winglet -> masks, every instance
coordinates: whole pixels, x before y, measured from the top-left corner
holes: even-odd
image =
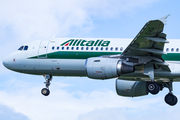
[[[166,24],[166,20],[170,15],[169,13],[168,15],[159,19],[161,21],[165,24]]]

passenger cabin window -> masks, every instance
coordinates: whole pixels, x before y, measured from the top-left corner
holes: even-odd
[[[176,52],[179,52],[179,48],[178,49],[177,47]]]
[[[98,47],[96,47],[96,50],[98,50]]]
[[[108,47],[106,47],[106,52],[108,49]]]
[[[22,46],[17,50],[22,50],[24,46]]]
[[[101,50],[103,50],[103,47],[101,47]]]
[[[71,50],[74,50],[74,47],[72,47]]]
[[[54,50],[54,46],[53,45],[52,50]]]
[[[28,50],[28,46],[26,46],[25,45],[24,50]]]
[[[59,47],[57,47],[57,50],[59,50]]]
[[[80,49],[78,48],[80,47],[76,47],[76,50]]]
[[[69,47],[67,47],[67,50],[69,50]]]
[[[169,48],[167,48],[166,50],[168,53],[169,49]]]
[[[91,50],[93,50],[93,47],[91,47]]]
[[[120,51],[123,51],[123,47],[122,48],[121,46]]]
[[[116,46],[115,50],[117,51],[118,49]]]
[[[62,47],[62,50],[64,50],[64,47]]]
[[[110,50],[111,50],[112,52],[113,48],[112,46]]]
[[[172,48],[171,51],[172,53],[174,50],[174,48]]]
[[[86,47],[86,50],[88,50],[88,47]]]

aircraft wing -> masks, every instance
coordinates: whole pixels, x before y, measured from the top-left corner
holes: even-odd
[[[163,31],[164,26],[166,22],[166,19],[169,15],[158,20],[154,20],[147,22],[141,30],[133,40],[123,52],[121,55],[121,59],[122,58],[128,62],[129,58],[134,59],[132,58],[136,58],[138,62],[136,63],[139,64],[144,64],[144,75],[148,75],[153,81],[154,77],[154,71],[155,67],[160,67],[165,70],[167,71],[171,71],[170,70],[167,63],[163,60],[162,55],[163,55],[167,54],[163,51],[164,49],[164,44],[169,42],[166,39],[166,34],[162,33]]]
[[[167,39],[166,41],[166,34],[162,33],[164,26],[165,22],[162,21],[164,20],[153,20],[148,22],[145,25],[133,40],[129,45],[124,51],[121,55],[124,56],[147,56],[151,55],[153,56],[160,57],[164,54],[167,54],[163,52],[164,44],[164,43],[168,43]],[[165,19],[169,16],[167,16],[163,18]]]

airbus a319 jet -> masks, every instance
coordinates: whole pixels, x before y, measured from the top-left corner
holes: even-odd
[[[164,26],[169,15],[160,19],[148,21],[133,40],[129,39],[116,38],[110,39],[112,38],[56,38],[39,40],[28,43],[23,45],[16,51],[7,56],[3,61],[3,65],[7,68],[14,71],[22,73],[37,75],[43,75],[45,79],[45,86],[47,86],[40,91],[44,96],[48,96],[50,93],[49,87],[53,76],[84,76],[93,79],[101,80],[112,79],[112,78],[116,79],[116,90],[117,94],[121,96],[132,97],[147,95],[150,93],[155,95],[160,91],[164,89],[165,87],[169,89],[169,93],[165,97],[164,99],[166,103],[172,106],[176,105],[178,100],[176,96],[172,94],[173,88],[172,83],[180,81],[180,49],[178,44],[179,40],[172,39],[168,40],[166,39],[166,35],[163,31]]]

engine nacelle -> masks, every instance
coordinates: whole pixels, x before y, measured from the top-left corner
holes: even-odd
[[[130,73],[134,72],[134,66],[130,66],[125,64],[119,59],[108,58],[94,57],[95,58],[90,58],[86,60],[86,62],[85,66],[87,75],[89,78],[98,79],[108,79],[117,77],[121,75],[122,74]]]
[[[144,81],[131,81],[121,80],[117,79],[116,82],[116,90],[117,94],[121,96],[132,97],[136,97],[146,95],[148,95],[149,92],[147,91],[146,82]]]

